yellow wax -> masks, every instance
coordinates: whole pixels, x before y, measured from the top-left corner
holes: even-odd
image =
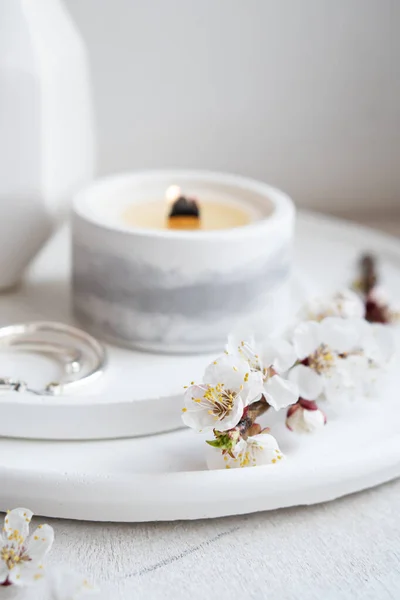
[[[239,205],[219,202],[206,201],[199,202],[200,212],[200,230],[213,230],[228,229],[243,226],[248,224],[253,220],[250,214],[243,208]],[[123,210],[122,217],[125,224],[134,227],[138,227],[154,229],[168,229],[168,215],[170,208],[165,201],[149,201],[130,205]]]

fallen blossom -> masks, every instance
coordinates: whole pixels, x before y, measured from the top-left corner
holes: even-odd
[[[53,528],[48,525],[40,525],[29,538],[29,525],[33,514],[30,510],[23,508],[17,508],[7,512],[2,533],[0,537],[0,585],[6,586],[10,585],[21,586],[30,585],[43,578],[43,560],[53,544],[54,536]]]

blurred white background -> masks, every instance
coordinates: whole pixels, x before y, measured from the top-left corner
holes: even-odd
[[[400,0],[64,0],[86,41],[91,59],[99,142],[98,171],[103,174],[119,170],[174,166],[219,169],[257,177],[283,188],[301,205],[336,212],[365,208],[393,208],[400,205]]]

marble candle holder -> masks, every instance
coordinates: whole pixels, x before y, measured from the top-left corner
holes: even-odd
[[[200,353],[222,349],[230,331],[248,327],[262,327],[265,335],[282,327],[288,314],[289,294],[289,279],[295,210],[291,199],[280,191],[260,182],[231,175],[197,171],[150,171],[110,177],[97,181],[77,194],[73,206],[73,305],[75,314],[81,324],[97,336],[117,344],[151,351],[173,353],[187,352]],[[175,183],[197,198],[200,204],[209,200],[239,204],[251,214],[251,224],[236,228],[206,231],[190,231],[146,229],[127,225],[121,216],[131,203],[151,201],[164,197],[165,190]]]

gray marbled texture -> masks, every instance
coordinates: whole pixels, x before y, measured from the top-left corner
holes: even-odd
[[[222,348],[228,334],[237,323],[252,315],[266,312],[271,322],[271,329],[278,318],[279,306],[282,296],[282,284],[287,280],[290,263],[290,245],[286,245],[270,257],[223,274],[211,269],[197,274],[195,267],[189,277],[174,269],[167,271],[139,261],[92,250],[81,244],[75,244],[73,263],[73,303],[75,315],[93,333],[116,343],[154,351],[181,352],[204,352]]]
[[[180,315],[185,317],[208,318],[212,315],[220,315],[227,311],[234,313],[240,313],[257,304],[257,299],[261,298],[286,278],[289,270],[289,256],[288,249],[283,249],[260,264],[252,265],[224,274],[223,278],[211,270],[189,282],[174,270],[166,272],[143,263],[107,254],[102,255],[80,245],[75,245],[74,252],[73,287],[75,293],[82,298],[86,295],[93,296],[113,304],[132,309],[136,312],[170,315]]]

